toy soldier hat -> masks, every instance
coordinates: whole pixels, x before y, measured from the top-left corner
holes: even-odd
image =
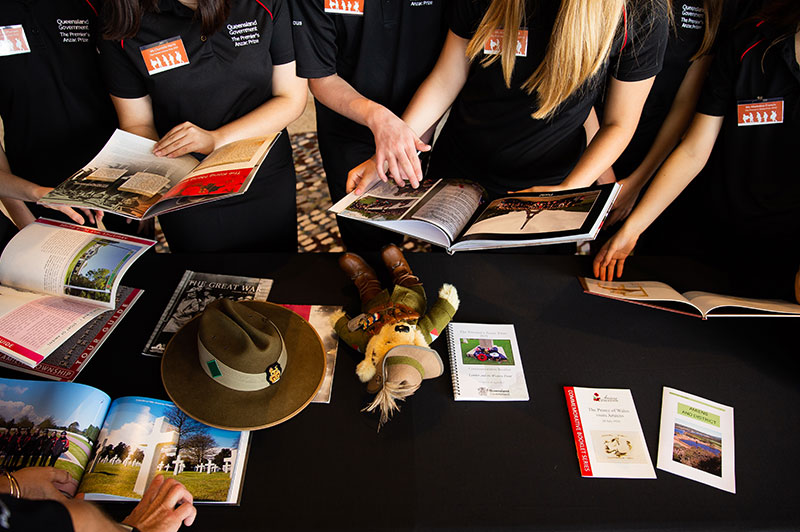
[[[179,329],[168,345],[162,359],[162,381],[169,396],[178,407],[192,417],[210,426],[231,430],[250,430],[264,428],[283,422],[300,412],[313,398],[321,385],[325,370],[325,353],[321,340],[311,325],[297,314],[281,306],[264,302],[238,302],[222,299],[210,303],[203,312]]]

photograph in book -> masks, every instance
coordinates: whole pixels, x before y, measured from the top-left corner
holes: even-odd
[[[114,282],[122,269],[136,253],[140,251],[142,246],[105,238],[94,238],[76,255],[68,267],[64,287],[64,294],[106,302],[110,302]]]
[[[69,471],[71,479],[69,493],[74,495],[90,457],[110,402],[108,395],[96,389],[84,385],[8,379],[0,379],[0,449],[2,466],[10,471],[29,466],[50,466]]]
[[[503,365],[514,366],[514,355],[510,340],[506,339],[483,339],[461,338],[460,345],[462,356],[462,362],[467,365]]]
[[[691,427],[688,423],[682,424],[676,423],[674,428],[673,461],[681,463],[702,471],[721,477],[722,473],[722,435],[717,432],[713,433],[709,430]]]
[[[196,272],[187,269],[180,281],[142,353],[151,356],[161,356],[170,340],[180,328],[202,312],[209,303],[218,299],[227,298],[236,301],[266,301],[273,283],[271,279]]]
[[[555,231],[571,231],[581,229],[600,194],[598,190],[584,193],[559,195],[548,198],[517,196],[510,198],[502,198],[491,203],[465,233],[465,235],[496,234],[543,233]]]
[[[190,491],[196,501],[225,503],[236,501],[240,487],[241,475],[237,474],[244,464],[248,433],[234,432],[213,428],[192,419],[170,402],[138,397],[124,397],[112,403],[96,442],[96,452],[78,489],[88,500],[127,499],[139,499],[149,483],[156,474],[179,480]]]

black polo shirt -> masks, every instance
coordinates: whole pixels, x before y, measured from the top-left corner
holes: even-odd
[[[5,130],[5,148],[12,172],[19,176],[45,186],[56,186],[85,164],[102,148],[116,126],[116,115],[101,77],[96,50],[99,3],[95,0],[3,0],[0,4],[0,69],[0,112]],[[3,36],[10,36],[11,45],[3,45]]]
[[[285,0],[232,0],[230,15],[224,26],[211,35],[203,35],[201,24],[194,12],[176,0],[159,0],[157,13],[144,13],[138,33],[132,38],[119,41],[102,41],[99,46],[104,75],[111,95],[122,98],[136,98],[151,95],[157,133],[162,136],[175,126],[187,120],[205,129],[213,130],[241,117],[272,98],[272,66],[288,63],[294,60],[289,11]]]
[[[800,142],[800,71],[795,56],[793,36],[770,47],[777,33],[766,24],[747,22],[723,44],[715,58],[697,108],[700,113],[725,118],[709,164],[712,205],[730,234],[736,234],[738,239],[754,238],[756,242],[783,240],[795,255],[800,255],[797,237],[800,226],[800,174],[798,170],[797,153]],[[779,106],[783,106],[782,121],[779,112],[773,113]]]
[[[431,168],[441,176],[456,175],[477,179],[494,193],[534,186],[559,184],[573,168],[585,147],[583,125],[599,93],[608,72],[621,81],[640,81],[654,76],[660,71],[668,34],[666,13],[656,13],[645,7],[630,11],[626,30],[620,29],[605,67],[594,78],[568,98],[550,118],[538,121],[530,116],[537,106],[535,93],[531,96],[522,87],[543,59],[560,4],[559,0],[528,0],[526,9],[527,49],[522,45],[517,55],[510,88],[506,87],[499,59],[486,68],[480,64],[480,56],[470,66],[466,83],[453,105],[450,116],[434,151]],[[457,2],[453,4],[450,29],[461,38],[471,39],[489,5],[489,0]]]
[[[361,0],[362,5],[354,10],[352,0],[293,0],[291,4],[293,17],[293,31],[296,49],[298,75],[307,78],[319,78],[337,74],[364,96],[385,106],[398,116],[402,114],[416,90],[432,69],[439,55],[446,35],[445,8],[448,0]],[[373,143],[371,131],[318,104],[318,128],[332,130]]]

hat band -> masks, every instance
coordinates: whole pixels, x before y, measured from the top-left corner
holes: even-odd
[[[277,361],[266,368],[265,372],[255,374],[242,372],[227,365],[211,354],[205,347],[198,336],[198,355],[201,366],[207,375],[215,381],[224,386],[231,389],[244,392],[259,391],[277,383],[285,370],[288,357],[282,337],[278,331],[281,343],[281,353]]]

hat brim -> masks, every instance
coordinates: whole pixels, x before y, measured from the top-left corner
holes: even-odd
[[[288,362],[279,382],[262,390],[253,392],[242,392],[230,389],[216,382],[204,372],[198,358],[197,342],[199,325],[199,315],[178,330],[165,349],[161,363],[162,382],[171,400],[182,410],[195,419],[213,427],[230,430],[252,430],[265,428],[284,422],[298,413],[309,404],[320,388],[325,372],[326,359],[323,344],[313,327],[305,320],[293,311],[272,303],[248,301],[242,303],[269,318],[282,333],[288,355]]]

